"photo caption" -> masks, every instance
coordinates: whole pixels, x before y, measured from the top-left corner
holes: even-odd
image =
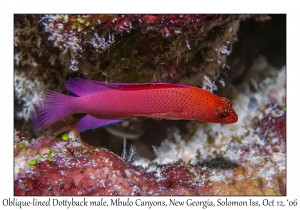
[[[281,198],[256,198],[258,199],[250,198],[241,199],[239,198],[220,198],[204,199],[200,197],[186,198],[167,198],[163,197],[135,198],[110,198],[112,197],[98,198],[93,197],[89,198],[19,198],[7,198],[3,199],[1,203],[3,207],[11,207],[15,206],[21,209],[36,207],[43,207],[47,206],[58,207],[65,207],[68,209],[78,206],[101,207],[133,207],[133,206],[146,208],[151,209],[158,207],[198,207],[204,209],[229,206],[232,207],[273,207],[277,206],[282,207],[294,207],[298,206],[298,199]]]

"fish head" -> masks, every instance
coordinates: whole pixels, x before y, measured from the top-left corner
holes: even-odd
[[[217,121],[215,122],[226,124],[234,123],[238,121],[238,116],[233,108],[231,103],[227,98],[221,97],[220,98],[220,106],[219,106],[215,109],[213,113],[213,118]]]

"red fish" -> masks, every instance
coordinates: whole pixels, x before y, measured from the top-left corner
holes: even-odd
[[[229,100],[225,98],[217,96],[205,90],[195,87],[185,85],[161,83],[138,83],[134,84],[128,83],[108,83],[78,78],[74,78],[65,83],[66,88],[77,96],[71,96],[51,91],[45,91],[39,103],[35,105],[35,111],[31,117],[37,129],[40,130],[45,128],[54,122],[62,119],[68,116],[79,113],[86,113],[87,115],[80,120],[77,125],[78,131],[82,132],[89,129],[93,129],[98,127],[116,123],[132,117],[141,116],[159,119],[170,119],[197,120],[207,122],[220,123],[227,124],[236,122],[238,118]]]

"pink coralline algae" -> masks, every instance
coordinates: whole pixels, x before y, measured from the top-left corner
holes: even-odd
[[[195,168],[191,171],[192,168],[180,162],[170,166],[159,167],[153,171],[148,171],[141,167],[137,167],[106,149],[93,149],[71,140],[67,143],[47,137],[42,137],[36,140],[34,144],[23,148],[16,147],[16,165],[21,164],[22,161],[20,156],[26,153],[30,156],[36,155],[41,158],[37,158],[37,163],[31,166],[26,164],[23,168],[16,169],[15,186],[15,195],[188,195],[209,194],[209,187],[197,184],[193,179],[200,174],[209,174],[209,172],[202,173],[200,169]],[[53,163],[44,158],[50,147],[54,149],[53,158]],[[31,148],[35,147],[33,153]]]

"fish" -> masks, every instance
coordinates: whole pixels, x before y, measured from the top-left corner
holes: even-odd
[[[99,127],[117,123],[133,117],[145,117],[157,119],[184,120],[194,120],[206,122],[228,124],[238,122],[238,116],[233,108],[231,103],[227,98],[218,96],[206,90],[197,87],[180,84],[158,83],[116,83],[104,82],[80,78],[72,78],[65,82],[66,89],[76,95],[74,96],[64,94],[50,90],[45,90],[38,101],[34,106],[34,110],[31,118],[37,131],[42,130],[46,128],[55,122],[75,114],[87,114],[80,119],[76,126],[77,130],[81,132]]]

